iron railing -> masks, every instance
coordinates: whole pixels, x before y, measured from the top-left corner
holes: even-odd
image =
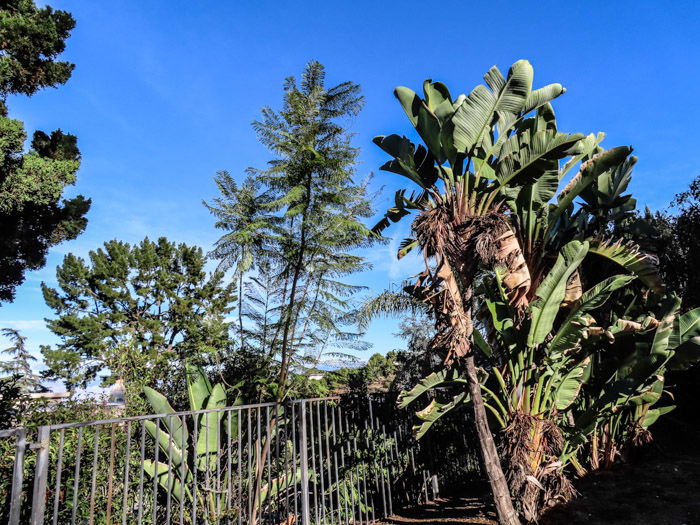
[[[378,398],[348,398],[330,397],[202,410],[43,426],[30,435],[26,429],[0,431],[1,456],[0,475],[7,478],[12,464],[11,482],[0,480],[0,521],[7,520],[8,525],[109,524],[198,524],[347,524],[371,523],[392,514],[395,507],[433,498],[439,490],[438,477],[449,470],[434,463],[440,456],[429,441],[414,441],[408,415],[397,413],[394,404]],[[465,440],[466,456],[476,473],[479,464]]]

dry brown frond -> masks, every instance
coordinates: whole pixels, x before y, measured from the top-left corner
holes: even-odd
[[[579,272],[577,269],[570,277],[567,283],[565,294],[564,298],[561,304],[562,307],[567,307],[571,305],[577,301],[582,295],[582,285]]]
[[[531,283],[531,278],[529,269],[525,260],[518,240],[513,230],[509,227],[498,239],[499,245],[498,260],[506,266],[506,273],[504,277],[503,283],[508,293],[510,302],[514,306],[519,309],[524,309],[528,304],[527,294],[530,289]]]

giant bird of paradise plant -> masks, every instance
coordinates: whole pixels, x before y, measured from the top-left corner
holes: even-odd
[[[517,61],[505,77],[494,66],[484,77],[487,84],[453,100],[444,84],[425,81],[422,97],[405,87],[395,92],[423,144],[416,145],[403,135],[378,136],[374,141],[393,158],[381,168],[407,178],[419,187],[412,193],[399,189],[393,205],[373,230],[378,234],[404,217],[413,216],[412,237],[402,242],[398,258],[420,247],[426,267],[406,289],[411,300],[394,302],[384,296],[368,307],[396,309],[398,304],[419,304],[435,318],[437,333],[432,346],[445,353],[445,371],[430,376],[401,398],[405,406],[427,391],[449,383],[461,386],[449,402],[433,401],[416,415],[423,420],[419,435],[440,417],[466,402],[472,407],[485,465],[495,497],[499,518],[504,523],[517,523],[485,413],[488,409],[505,431],[504,464],[524,518],[534,521],[546,503],[573,494],[563,469],[569,462],[583,469],[577,456],[611,411],[610,385],[624,380],[620,372],[603,371],[610,362],[608,348],[616,338],[614,325],[625,334],[647,339],[667,325],[650,315],[664,292],[652,258],[624,237],[616,238],[617,226],[631,219],[635,201],[625,193],[635,161],[630,147],[601,148],[603,136],[559,133],[550,101],[565,91],[558,83],[532,91],[533,69],[527,61]],[[638,401],[636,414],[642,429],[650,411],[648,390],[659,391],[658,376],[665,362],[661,359],[627,394]],[[475,347],[488,355],[480,381],[475,367]],[[633,290],[643,299],[629,301],[623,295]],[[593,413],[593,427],[583,421]]]

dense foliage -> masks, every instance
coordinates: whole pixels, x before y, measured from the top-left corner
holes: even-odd
[[[445,357],[445,369],[430,375],[402,397],[404,406],[436,388],[452,387],[451,397],[432,401],[419,413],[421,436],[441,417],[460,406],[471,405],[481,442],[482,452],[502,523],[516,523],[506,488],[500,484],[503,474],[481,412],[486,407],[502,430],[502,462],[522,517],[534,522],[544,507],[574,494],[567,476],[571,466],[580,473],[612,462],[624,448],[649,440],[648,427],[673,406],[653,407],[663,397],[664,371],[685,368],[700,358],[698,321],[700,310],[680,315],[680,299],[664,290],[654,260],[632,241],[610,237],[623,229],[632,238],[641,224],[633,225],[635,200],[625,192],[636,160],[628,147],[602,149],[603,136],[559,133],[551,101],[565,91],[558,83],[532,91],[533,70],[527,61],[518,61],[504,77],[495,66],[484,77],[487,84],[453,100],[444,84],[425,81],[423,98],[407,88],[397,88],[396,95],[425,146],[396,135],[376,137],[375,142],[394,158],[381,168],[406,177],[420,187],[409,197],[403,189],[396,194],[396,204],[375,228],[376,232],[413,213],[412,238],[403,241],[399,257],[420,246],[427,268],[406,290],[410,300],[398,296],[393,304],[422,305],[434,317],[437,333],[430,346]],[[481,378],[476,375],[473,357],[480,352]],[[578,166],[578,172],[563,186],[568,173]],[[388,304],[382,296],[378,308]]]
[[[502,523],[535,522],[546,507],[574,496],[571,477],[608,466],[653,438],[649,427],[673,408],[666,375],[686,371],[700,358],[700,283],[693,270],[700,261],[700,177],[674,201],[677,214],[639,213],[628,189],[636,160],[630,147],[602,148],[603,135],[560,132],[552,102],[566,91],[559,83],[534,90],[532,65],[521,59],[504,75],[494,66],[471,93],[454,98],[443,83],[425,80],[422,95],[402,86],[394,91],[420,143],[400,134],[375,137],[375,143],[391,157],[380,169],[410,179],[416,191],[398,190],[393,205],[371,231],[363,223],[374,214],[367,181],[356,181],[357,150],[351,143],[350,123],[364,105],[359,86],[349,81],[327,88],[324,66],[310,61],[300,79],[286,78],[281,109],[264,108],[253,130],[273,157],[264,169],[249,168],[242,182],[223,170],[215,178],[220,195],[205,204],[222,233],[210,255],[219,265],[210,274],[202,248],[145,238],[138,246],[112,239],[83,259],[69,253],[57,269],[57,288],[41,284],[45,301],[56,315],[46,323],[61,343],[43,349],[43,379],[60,380],[74,393],[102,377],[104,386],[123,379],[129,394],[127,413],[215,409],[237,404],[351,392],[364,400],[377,391],[398,394],[401,408],[428,399],[416,413],[418,438],[447,427],[448,418],[468,407],[494,498]],[[74,65],[57,60],[75,23],[70,14],[26,0],[0,2],[0,301],[11,301],[27,270],[43,267],[48,249],[83,232],[90,203],[81,196],[64,201],[64,187],[75,182],[81,159],[76,137],[60,131],[34,133],[27,151],[24,124],[8,117],[6,98],[66,83]],[[236,467],[209,435],[235,440],[240,428],[238,417],[193,416],[189,427],[170,416],[165,430],[143,423],[140,445],[166,458],[137,465],[140,475],[155,479],[148,504],[155,509],[161,494],[217,517],[225,502],[219,494],[205,498],[188,492],[183,485],[223,469],[230,478]],[[29,400],[27,393],[42,389],[25,339],[17,330],[2,329],[11,342],[0,365],[0,417],[3,425],[36,425],[113,416],[93,400],[53,406]],[[401,293],[386,292],[363,305],[357,303],[364,287],[351,283],[353,275],[370,267],[357,250],[381,241],[388,226],[412,216],[411,236],[402,242],[397,257],[419,250],[426,266]],[[284,437],[281,446],[293,464],[270,464],[271,431],[264,440],[259,427],[257,441],[249,428],[247,461],[256,474],[243,482],[255,496],[248,504],[255,521],[275,494],[297,484],[295,444]],[[407,312],[400,327],[408,349],[372,355],[365,365],[322,371],[323,356],[349,359],[348,351],[368,349],[361,333],[374,314]],[[358,472],[377,475],[377,458],[388,451],[374,447],[375,431],[354,425],[344,438],[365,440],[368,458],[356,457]],[[117,438],[85,430],[95,449],[126,446],[125,435]],[[268,428],[291,423],[278,408],[266,411]],[[0,472],[10,472],[12,451],[6,442],[0,456]],[[130,457],[118,457],[117,468],[129,470]],[[65,433],[69,449],[83,438]],[[98,482],[110,481],[101,470]]]
[[[139,393],[142,386],[170,385],[171,390],[184,388],[184,363],[211,365],[216,355],[228,342],[228,324],[225,319],[235,299],[233,284],[224,285],[222,273],[208,274],[205,269],[206,260],[201,249],[171,242],[161,237],[157,242],[146,239],[137,245],[116,241],[105,242],[104,247],[90,252],[88,262],[69,253],[57,271],[58,289],[43,285],[44,298],[58,317],[48,321],[48,327],[63,341],[55,348],[44,348],[42,352],[48,369],[45,377],[63,380],[69,389],[87,385],[102,371],[114,379],[124,379],[128,389]]]
[[[44,267],[48,249],[61,242],[76,238],[86,227],[90,201],[81,196],[62,201],[63,188],[74,183],[80,164],[80,154],[75,136],[57,130],[47,134],[41,131],[34,132],[29,151],[24,150],[27,134],[21,121],[9,118],[5,100],[9,94],[33,94],[43,87],[54,87],[67,81],[73,69],[73,64],[54,60],[64,49],[66,40],[75,24],[70,14],[63,11],[55,11],[50,7],[37,8],[32,0],[3,1],[0,7],[0,301],[10,301],[14,298],[15,288],[23,282],[25,271]]]
[[[0,4],[0,41],[2,45],[0,53],[0,96],[4,102],[8,94],[17,93],[32,95],[43,88],[64,84],[70,77],[75,65],[68,62],[54,60],[65,50],[65,42],[76,25],[70,13],[60,10],[55,10],[48,6],[38,8],[32,0],[3,0]]]

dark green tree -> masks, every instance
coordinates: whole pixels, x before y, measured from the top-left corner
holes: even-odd
[[[109,378],[122,378],[131,392],[140,392],[141,386],[146,385],[175,393],[184,383],[184,364],[210,365],[215,354],[225,347],[228,341],[228,324],[225,317],[231,310],[235,297],[233,284],[223,285],[223,273],[208,274],[205,270],[206,259],[200,248],[170,242],[162,237],[156,243],[146,239],[137,245],[116,241],[107,241],[103,247],[89,253],[89,262],[70,254],[57,269],[58,290],[42,284],[44,299],[58,317],[48,321],[48,328],[63,340],[56,348],[44,348],[43,353],[48,370],[45,377],[63,380],[69,389],[88,384],[101,372],[109,373]]]
[[[0,1],[0,301],[10,301],[14,298],[15,288],[23,282],[25,271],[44,267],[48,248],[64,241],[73,239],[83,231],[87,223],[85,216],[90,206],[90,201],[81,196],[62,201],[63,188],[74,183],[80,164],[80,154],[75,136],[56,130],[49,135],[41,131],[35,131],[29,152],[24,151],[27,136],[22,122],[8,118],[5,102],[9,94],[32,95],[43,87],[54,87],[67,81],[73,69],[73,64],[54,60],[65,49],[65,41],[76,24],[70,14],[63,11],[55,11],[50,7],[37,8],[32,0]]]
[[[644,239],[646,246],[658,256],[660,270],[669,289],[673,290],[683,299],[683,309],[691,309],[700,306],[700,278],[695,270],[700,264],[700,175],[692,181],[688,189],[675,197],[668,212],[647,213],[647,218],[653,229],[653,233]]]
[[[33,0],[5,0],[0,2],[0,95],[4,101],[8,94],[17,93],[31,96],[41,89],[64,84],[70,78],[75,64],[55,60],[65,49],[65,41],[76,24],[70,13],[60,10],[53,10],[49,5],[38,9]]]
[[[373,213],[366,195],[366,184],[354,182],[357,151],[352,145],[346,122],[360,111],[363,101],[358,85],[348,81],[329,88],[325,86],[325,69],[319,62],[310,62],[298,83],[292,76],[285,81],[282,109],[276,111],[269,107],[263,108],[261,120],[252,123],[259,139],[275,156],[264,170],[249,169],[248,173],[263,203],[254,228],[244,230],[251,238],[237,239],[234,228],[220,240],[215,255],[221,260],[240,260],[246,246],[256,246],[254,261],[251,267],[259,268],[262,261],[266,266],[266,283],[276,291],[275,303],[280,307],[270,312],[267,327],[272,327],[265,349],[279,363],[278,384],[283,386],[277,397],[285,395],[291,371],[296,367],[314,366],[323,353],[329,355],[364,346],[352,328],[354,321],[354,298],[361,287],[345,283],[343,278],[368,267],[363,258],[352,253],[356,249],[368,245],[370,236],[362,221]],[[226,213],[225,200],[234,208],[239,200],[222,190],[222,198],[210,208],[219,219]],[[217,226],[229,229],[226,222],[220,221]],[[257,303],[253,308],[259,311],[261,304]]]

